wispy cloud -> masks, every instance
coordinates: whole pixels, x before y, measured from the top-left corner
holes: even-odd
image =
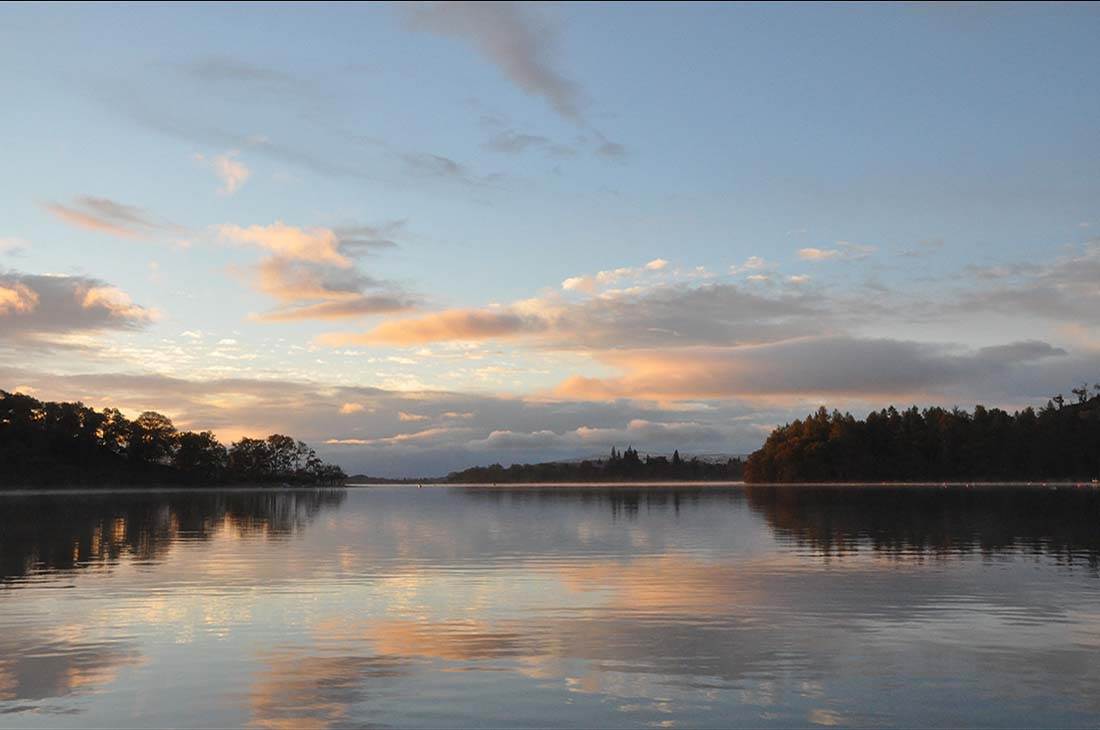
[[[224,84],[249,85],[301,90],[309,87],[306,82],[294,75],[266,66],[257,65],[229,56],[207,56],[178,67],[187,75],[205,84]]]
[[[53,202],[45,205],[46,210],[65,223],[81,228],[126,238],[145,238],[159,232],[178,231],[179,227],[156,219],[141,208],[121,203],[105,198],[90,196],[82,196],[67,204]]]
[[[17,255],[25,251],[29,246],[28,242],[22,238],[10,236],[8,237],[0,237],[0,254]]]
[[[405,6],[410,29],[455,38],[468,43],[524,92],[542,98],[561,116],[585,129],[595,141],[590,146],[596,155],[611,159],[622,159],[627,152],[623,145],[609,139],[590,124],[583,109],[585,99],[581,86],[560,69],[557,24],[534,4],[507,2],[469,2],[460,0],[410,4]],[[488,147],[511,154],[534,148],[554,157],[569,157],[576,153],[573,147],[555,142],[541,135],[528,134],[504,127],[488,141]]]
[[[568,158],[576,156],[577,150],[571,146],[557,143],[545,136],[520,132],[514,129],[505,129],[493,134],[485,144],[487,149],[511,155],[516,155],[529,150],[538,150],[550,157],[559,158]]]
[[[196,161],[208,165],[222,182],[219,192],[224,195],[232,195],[238,191],[251,176],[251,171],[239,158],[240,150],[232,150],[223,154],[208,159],[204,154],[195,154]]]
[[[406,6],[410,27],[417,30],[458,38],[471,44],[514,83],[528,93],[543,97],[560,115],[573,120],[580,120],[579,87],[556,68],[556,32],[553,26],[531,6],[510,2],[489,3],[473,2],[433,2]]]
[[[368,253],[381,249],[397,248],[396,236],[404,230],[405,220],[398,220],[378,225],[370,225],[360,224],[334,227],[333,231],[338,237],[341,251],[349,256],[354,256],[364,253]]]
[[[545,322],[537,317],[525,317],[513,311],[469,310],[448,310],[418,317],[384,322],[366,333],[333,333],[321,336],[318,341],[326,345],[375,344],[409,345],[445,341],[478,341],[516,336],[545,327]]]
[[[808,261],[846,260],[857,260],[866,258],[876,251],[878,247],[848,243],[844,241],[838,241],[835,248],[825,249],[813,247],[799,248],[798,255],[800,259]]]

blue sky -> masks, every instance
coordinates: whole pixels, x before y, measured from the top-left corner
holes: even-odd
[[[130,410],[160,409],[185,427],[212,427],[226,439],[281,429],[308,438],[352,471],[430,473],[475,463],[584,455],[631,443],[652,451],[748,452],[770,427],[821,403],[862,411],[894,402],[1029,405],[1100,373],[1100,208],[1100,95],[1095,91],[1100,5],[1071,5],[644,5],[443,3],[410,5],[8,5],[0,9],[0,86],[6,100],[0,229],[0,387]]]

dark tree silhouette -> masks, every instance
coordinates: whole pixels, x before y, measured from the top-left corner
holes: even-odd
[[[552,462],[533,464],[515,464],[506,468],[499,464],[483,467],[476,467],[449,474],[447,478],[449,482],[470,484],[487,483],[578,482],[708,481],[737,481],[741,479],[742,463],[738,458],[719,463],[703,461],[695,458],[685,462],[675,450],[672,461],[663,456],[642,458],[632,446],[621,452],[612,446],[609,458],[576,462]]]
[[[283,435],[271,435],[265,440],[245,438],[226,449],[210,431],[179,433],[168,417],[148,410],[131,422],[116,408],[98,412],[79,403],[41,402],[24,394],[0,392],[0,485],[75,485],[165,483],[212,484],[231,482],[272,482],[326,484],[342,483],[346,477],[340,467],[324,464],[306,444]]]
[[[145,411],[131,424],[128,442],[128,455],[131,460],[151,464],[164,464],[169,461],[177,445],[178,433],[170,418],[156,412]]]
[[[745,467],[745,481],[756,482],[925,481],[958,480],[993,481],[1050,480],[1086,480],[1100,477],[1100,392],[1089,399],[1087,386],[1073,390],[1078,402],[1070,404],[1059,394],[1037,412],[1032,407],[1013,413],[977,406],[972,413],[957,409],[927,408],[922,411],[915,406],[901,413],[893,407],[870,413],[865,420],[821,408],[815,413],[774,430],[761,448],[750,456]]]

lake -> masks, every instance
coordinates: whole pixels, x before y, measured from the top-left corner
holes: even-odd
[[[1100,491],[1086,488],[851,488],[684,486],[350,488],[334,490],[230,490],[0,494],[0,727],[246,726],[261,727],[615,726],[620,727],[960,726],[1097,727],[1100,716]]]

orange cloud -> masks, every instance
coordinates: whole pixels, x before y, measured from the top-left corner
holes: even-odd
[[[85,291],[81,300],[81,306],[87,310],[99,309],[108,312],[114,317],[138,320],[147,320],[153,318],[153,313],[133,303],[129,295],[116,287],[106,286],[97,286],[89,288]]]
[[[413,307],[411,297],[388,289],[365,295],[365,288],[382,288],[384,284],[354,270],[309,262],[298,261],[282,256],[271,256],[257,265],[253,279],[254,287],[289,306],[252,316],[257,321],[291,321],[311,319],[336,319],[406,311]]]
[[[137,231],[126,228],[90,214],[83,212],[58,204],[49,204],[45,206],[49,212],[65,222],[83,229],[96,231],[127,238],[137,238],[143,235]]]
[[[37,306],[39,299],[38,294],[22,283],[13,283],[7,286],[0,286],[0,315],[12,313],[23,313],[31,311]]]
[[[399,297],[383,294],[377,295],[358,295],[354,299],[322,302],[284,308],[256,315],[251,319],[270,322],[308,320],[341,319],[407,311],[413,308],[411,303]]]
[[[243,244],[252,244],[269,250],[280,256],[289,259],[329,264],[342,268],[351,268],[352,262],[340,252],[338,235],[329,228],[312,228],[306,229],[285,225],[280,220],[268,226],[254,225],[247,228],[230,224],[217,225],[218,234],[224,239]]]
[[[477,340],[516,336],[544,329],[547,323],[541,318],[532,315],[524,316],[510,311],[460,309],[448,310],[419,317],[386,322],[365,333],[333,333],[320,336],[319,341],[327,345],[368,344],[412,345],[432,342],[462,340]]]
[[[803,248],[798,251],[799,258],[806,260],[817,261],[831,259],[839,257],[841,252],[834,249],[823,249],[811,247]]]
[[[599,352],[597,359],[622,371],[622,376],[607,378],[570,377],[552,391],[559,397],[589,400],[637,399],[663,401],[703,399],[825,396],[906,398],[939,393],[1049,358],[1065,357],[1068,353],[1041,341],[1026,341],[968,351],[933,343],[844,336],[796,338],[763,345],[686,347],[672,350],[640,349]]]

